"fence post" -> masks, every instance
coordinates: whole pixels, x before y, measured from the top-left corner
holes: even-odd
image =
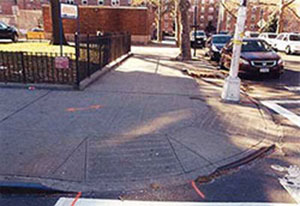
[[[75,36],[75,40],[76,56],[76,81],[75,83],[76,89],[79,89],[80,83],[80,78],[79,63],[80,50],[79,39],[78,33],[76,31]]]
[[[23,82],[26,83],[27,82],[26,77],[25,63],[24,60],[24,52],[19,53],[21,54],[21,66],[23,78]]]
[[[89,34],[87,34],[87,62],[88,60],[87,65],[88,63],[87,68],[88,77],[90,77],[90,41]]]

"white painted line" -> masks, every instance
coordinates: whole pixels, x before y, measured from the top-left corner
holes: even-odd
[[[261,103],[271,109],[289,120],[299,127],[300,127],[300,117],[294,113],[283,107],[278,105],[279,104],[299,104],[300,102],[300,100],[287,100],[285,101],[261,101]]]
[[[124,200],[126,201],[116,200],[94,199],[89,199],[81,198],[76,202],[76,206],[297,206],[297,204],[272,203],[224,203],[218,202],[220,203],[216,203],[190,202],[165,202],[159,201],[161,202],[155,201],[130,201]],[[57,206],[71,206],[72,203],[74,199],[72,198],[60,198],[56,204],[54,205]]]
[[[300,91],[300,86],[284,86],[284,88],[290,91]]]

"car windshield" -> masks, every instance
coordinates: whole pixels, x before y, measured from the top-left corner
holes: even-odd
[[[205,36],[205,33],[202,31],[197,31],[196,33],[197,36]],[[196,32],[192,32],[192,35],[194,35],[195,33]]]
[[[269,33],[268,38],[273,39],[274,39],[278,36],[275,34],[270,34]]]
[[[258,37],[259,35],[259,33],[250,33],[250,37]]]
[[[8,27],[4,22],[0,22],[0,27],[3,28],[7,28]]]
[[[242,52],[266,52],[271,51],[270,47],[266,42],[257,40],[247,40],[243,42],[242,48]]]
[[[290,35],[290,40],[293,41],[300,41],[300,35]]]
[[[229,40],[230,42],[231,36],[216,36],[218,37],[213,37],[212,42],[216,44],[226,44]]]

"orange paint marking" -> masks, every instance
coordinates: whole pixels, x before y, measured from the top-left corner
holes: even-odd
[[[82,192],[78,192],[76,196],[71,205],[71,206],[75,206],[76,203],[82,194]]]
[[[92,105],[88,107],[78,108],[68,108],[65,110],[69,112],[84,111],[92,109],[99,109],[103,107],[102,105]]]
[[[196,187],[195,181],[192,181],[191,184],[196,193],[203,199],[205,199],[205,195],[201,192],[197,186]]]

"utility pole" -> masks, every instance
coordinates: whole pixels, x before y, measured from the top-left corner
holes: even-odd
[[[227,101],[238,102],[239,102],[240,98],[240,83],[241,81],[238,76],[239,66],[240,57],[243,39],[243,36],[245,24],[247,16],[247,0],[240,0],[240,7],[239,7],[237,19],[235,31],[233,43],[234,43],[230,69],[229,76],[225,79],[225,83],[223,87],[223,91],[221,96],[223,100]]]
[[[220,0],[219,5],[218,21],[217,24],[217,33],[219,33],[222,29],[224,17],[224,9],[223,5],[225,4],[225,0]]]

